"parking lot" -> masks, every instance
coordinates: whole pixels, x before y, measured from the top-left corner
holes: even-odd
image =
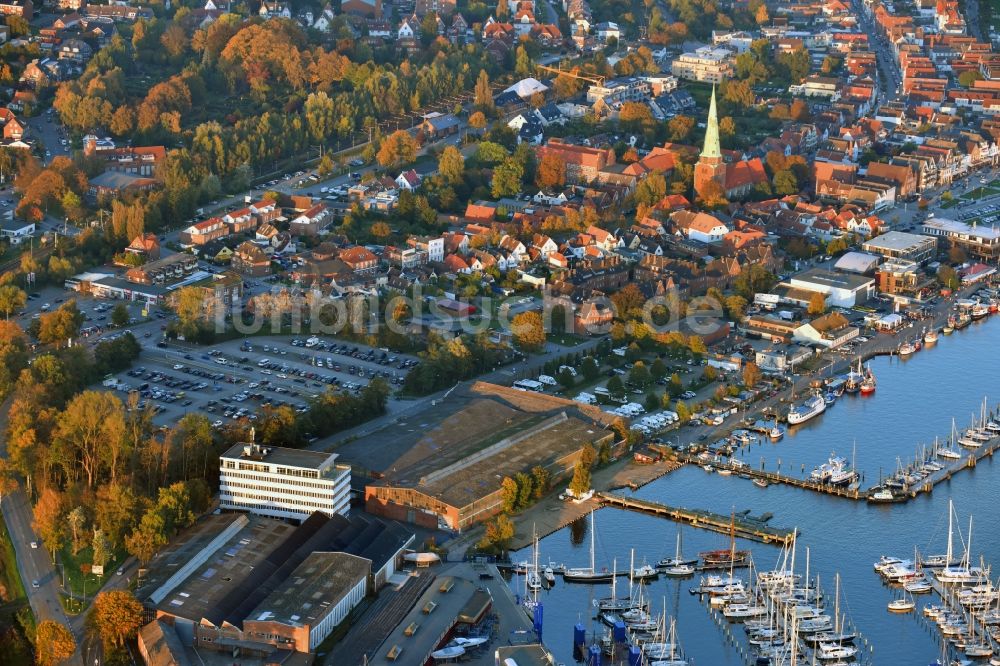
[[[309,400],[331,389],[357,393],[375,377],[382,377],[393,390],[401,386],[410,367],[417,363],[417,359],[361,345],[325,339],[302,337],[298,338],[256,338],[230,341],[207,348],[191,348],[180,343],[162,342],[155,347],[145,348],[131,369],[105,381],[106,387],[124,395],[132,391],[138,391],[143,406],[150,405],[157,411],[153,421],[158,425],[171,425],[191,411],[205,413],[217,428],[240,418],[256,419],[256,412],[262,405],[285,406],[304,412]],[[389,411],[398,401],[390,399]]]

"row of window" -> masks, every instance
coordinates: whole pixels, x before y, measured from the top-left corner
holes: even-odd
[[[301,481],[287,482],[272,475],[262,475],[243,473],[224,472],[222,476],[222,480],[255,481],[266,483],[271,487],[284,486],[288,485],[297,488],[331,489],[336,486],[336,482],[330,481],[313,483],[308,481]]]
[[[298,497],[310,497],[324,499],[333,499],[336,495],[330,491],[333,489],[328,487],[327,492],[310,492],[296,489],[294,490],[288,490],[276,488],[272,485],[268,485],[264,486],[246,483],[239,483],[229,479],[224,479],[222,488],[230,490],[231,492],[252,491],[269,492],[275,495],[290,495]]]
[[[241,501],[233,497],[222,496],[219,501],[225,506],[244,507],[248,509],[261,509],[263,504],[272,506],[262,508],[269,508],[276,510],[284,510],[292,512],[301,512],[300,507],[304,508],[308,507],[318,510],[330,511],[329,503],[321,503],[301,501],[302,502],[289,502],[295,506],[281,506],[282,502],[276,502],[273,497],[266,496],[244,495],[239,495],[243,499],[249,499],[258,501]]]

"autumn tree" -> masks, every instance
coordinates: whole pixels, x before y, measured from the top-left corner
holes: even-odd
[[[7,284],[0,287],[0,309],[5,313],[5,319],[9,319],[9,315],[24,308],[27,301],[27,297],[24,291],[13,285]]]
[[[62,548],[66,536],[64,516],[65,512],[63,495],[53,488],[47,487],[42,492],[33,510],[33,517],[32,528],[38,534],[46,548],[53,554]]]
[[[814,292],[810,298],[808,308],[808,314],[813,315],[821,315],[825,312],[826,306],[826,301],[825,294],[818,292]]]
[[[489,76],[484,68],[479,74],[474,89],[473,104],[477,111],[485,113],[491,113],[495,108]],[[505,3],[507,0],[500,0]]]
[[[459,150],[454,146],[448,145],[442,152],[438,162],[438,171],[447,183],[455,186],[463,182],[465,168],[464,158]]]
[[[491,189],[493,197],[498,198],[514,196],[521,192],[523,186],[524,168],[518,160],[512,156],[505,159],[494,169]]]
[[[104,532],[99,529],[95,529],[91,540],[92,554],[92,565],[103,567],[110,561],[113,555],[113,547]]]
[[[74,299],[70,300],[59,307],[56,311],[40,315],[38,338],[40,342],[47,344],[60,344],[76,337],[84,320],[84,316],[79,310]]]
[[[492,520],[486,523],[484,536],[478,545],[480,548],[491,549],[501,552],[505,550],[513,539],[515,534],[515,528],[513,523],[505,513],[501,513]]]
[[[41,666],[55,666],[70,658],[76,652],[76,642],[72,633],[64,624],[51,620],[44,620],[37,626],[35,636],[35,663]]]
[[[536,182],[538,186],[544,189],[560,188],[565,185],[566,179],[566,166],[564,160],[553,154],[545,154],[539,161],[536,173]]]
[[[54,438],[57,444],[64,450],[73,454],[74,460],[67,462],[66,474],[72,479],[82,470],[88,488],[94,488],[99,477],[106,471],[116,477],[125,457],[122,449],[125,433],[124,407],[118,397],[106,391],[84,391],[73,398],[58,417]]]
[[[377,161],[381,166],[388,167],[411,163],[415,160],[418,147],[416,139],[408,132],[404,130],[397,130],[383,140],[376,156]]]
[[[671,141],[680,142],[686,141],[690,136],[695,126],[695,119],[689,116],[681,115],[677,115],[670,119],[667,124],[668,134]]]
[[[761,380],[761,373],[759,367],[754,362],[749,362],[744,365],[742,376],[743,383],[746,388],[752,388]]]
[[[143,608],[141,603],[135,598],[131,592],[124,590],[112,590],[106,592],[102,592],[94,599],[93,608],[90,619],[105,648],[109,651],[121,647],[136,634],[143,623]]]
[[[710,180],[703,185],[701,192],[699,192],[699,198],[703,206],[714,209],[725,206],[728,202],[726,198],[726,194],[721,185],[716,180]]]
[[[541,314],[533,310],[516,315],[511,321],[511,331],[515,342],[520,349],[531,352],[537,352],[544,348],[546,337]]]
[[[486,117],[482,111],[474,111],[469,117],[468,124],[472,129],[481,130],[485,128],[487,124],[487,120]]]

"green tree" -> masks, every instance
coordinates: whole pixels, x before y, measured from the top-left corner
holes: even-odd
[[[550,490],[551,482],[551,472],[545,467],[536,464],[531,470],[533,481],[534,495],[535,499],[540,499]]]
[[[581,371],[584,378],[588,381],[593,381],[600,375],[600,368],[598,362],[591,356],[584,358],[581,365]]]
[[[613,397],[620,398],[625,395],[625,388],[623,382],[617,374],[608,380],[606,388]]]
[[[563,388],[568,390],[575,386],[576,380],[569,368],[562,368],[557,375],[557,380]]]
[[[666,376],[668,369],[663,360],[658,357],[653,362],[650,367],[650,374],[654,380],[660,380]]]
[[[519,510],[527,507],[531,502],[533,495],[533,479],[531,475],[523,472],[517,472],[515,480],[518,488],[517,505]]]
[[[126,305],[122,303],[114,305],[111,315],[111,320],[112,324],[118,327],[126,326],[129,322],[130,318],[130,314]]]
[[[660,398],[656,394],[655,392],[651,391],[646,394],[645,401],[645,406],[648,411],[654,411],[660,406],[661,402]]]
[[[650,372],[646,365],[641,361],[637,361],[630,370],[629,377],[630,383],[642,389],[648,387],[652,381],[652,377]]]
[[[691,413],[689,408],[686,403],[682,401],[675,402],[674,411],[677,414],[679,422],[683,423],[688,421],[691,417]]]
[[[572,479],[569,485],[569,489],[575,495],[581,495],[589,490],[591,486],[591,474],[590,467],[581,461],[576,462]]]
[[[517,160],[512,157],[508,157],[494,169],[491,190],[494,198],[514,196],[520,193],[523,187],[524,168]]]
[[[93,535],[91,543],[93,555],[92,562],[94,565],[103,567],[110,561],[113,555],[113,547],[112,545],[101,529],[95,529]]]

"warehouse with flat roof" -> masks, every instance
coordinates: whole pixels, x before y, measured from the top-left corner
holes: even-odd
[[[937,243],[935,239],[925,235],[907,233],[896,231],[891,231],[866,241],[861,248],[866,252],[879,255],[891,259],[904,259],[920,263],[930,260],[934,257],[937,247]]]

